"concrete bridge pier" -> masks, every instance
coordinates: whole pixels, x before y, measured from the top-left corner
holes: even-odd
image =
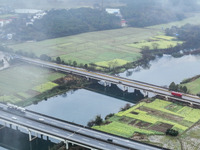
[[[124,92],[128,92],[128,87],[127,86],[123,86],[123,90]]]
[[[32,140],[32,135],[30,130],[28,128],[29,138],[29,142],[33,141]]]
[[[141,90],[143,91],[139,91],[145,96],[143,97],[148,97],[148,92],[145,90]]]
[[[12,124],[9,124],[9,125],[12,130]]]
[[[86,79],[89,81],[90,78],[87,76],[86,75]]]
[[[66,139],[65,142],[64,142],[66,146],[66,148],[65,146],[66,150],[70,149],[69,148],[69,143]]]

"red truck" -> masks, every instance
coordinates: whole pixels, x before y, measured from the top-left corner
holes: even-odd
[[[182,93],[172,91],[171,94],[176,97],[182,98]]]

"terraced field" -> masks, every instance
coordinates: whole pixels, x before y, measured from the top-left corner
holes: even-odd
[[[189,128],[200,119],[200,110],[198,109],[194,109],[190,107],[181,105],[166,101],[158,99],[157,99],[152,102],[142,102],[125,111],[122,111],[116,114],[112,117],[107,120],[105,125],[99,126],[95,126],[92,128],[99,130],[119,135],[130,138],[133,137],[135,133],[139,133],[147,135],[164,135],[167,129],[171,128],[179,131],[179,135],[185,131]]]

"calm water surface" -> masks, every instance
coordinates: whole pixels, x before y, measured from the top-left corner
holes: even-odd
[[[35,111],[55,117],[83,125],[87,125],[87,122],[92,119],[97,115],[101,115],[103,119],[107,114],[111,113],[115,113],[119,111],[121,107],[122,107],[128,102],[100,94],[90,91],[83,89],[79,89],[81,90],[71,91],[66,94],[55,97],[50,98],[46,101],[39,102],[37,105],[32,105],[26,108]]]
[[[150,68],[146,69],[142,68],[143,67],[138,67],[135,69],[129,69],[129,70],[119,74],[120,76],[128,78],[145,82],[150,83],[161,86],[168,85],[172,82],[179,83],[184,79],[192,77],[200,74],[200,56],[191,56],[193,55],[184,56],[180,58],[175,58],[171,56],[167,55],[165,55],[161,58],[157,58],[156,60],[150,62]]]

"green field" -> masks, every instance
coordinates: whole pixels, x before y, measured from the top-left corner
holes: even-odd
[[[184,84],[180,84],[187,87],[189,91],[189,93],[194,94],[195,94],[195,95],[200,93],[200,78],[198,78],[196,79],[191,82]]]
[[[11,67],[5,70],[0,71],[0,101],[3,102],[10,102],[15,103],[26,100],[27,99],[35,96],[56,86],[58,85],[52,82],[53,81],[66,75],[59,73],[43,68],[33,66],[29,65],[16,65],[18,66]]]
[[[200,117],[200,110],[198,109],[194,109],[190,107],[181,105],[166,101],[158,99],[154,100],[154,101],[149,103],[145,102],[140,102],[140,103],[125,111],[122,111],[116,114],[112,117],[107,120],[108,123],[104,125],[100,126],[95,126],[92,128],[99,130],[115,134],[124,136],[129,138],[134,136],[134,133],[139,133],[149,135],[164,135],[166,130],[169,128],[172,128],[179,131],[179,133],[182,133],[190,127],[196,122],[199,121]]]
[[[143,41],[131,44],[127,44],[127,46],[133,47],[136,48],[141,49],[146,46],[148,46],[150,50],[155,49],[154,45],[157,45],[157,49],[165,49],[171,47],[173,47],[179,44],[180,44],[184,43],[181,41],[177,41],[176,38],[169,36],[159,35],[161,36],[156,36],[151,38],[147,41]]]
[[[158,29],[152,29],[130,28],[123,28],[125,29],[120,29],[104,31],[86,33],[77,35],[54,39],[47,40],[38,42],[29,42],[13,45],[8,46],[16,51],[19,50],[26,52],[32,52],[39,56],[42,54],[46,54],[50,56],[55,59],[56,57],[60,56],[63,61],[67,62],[70,60],[75,61],[79,64],[81,63],[85,64],[92,63],[98,63],[107,65],[106,61],[114,61],[115,59],[119,59],[124,61],[129,62],[135,61],[141,58],[141,49],[128,46],[127,45],[135,42],[139,42],[161,34]],[[122,61],[117,62],[121,64]]]

